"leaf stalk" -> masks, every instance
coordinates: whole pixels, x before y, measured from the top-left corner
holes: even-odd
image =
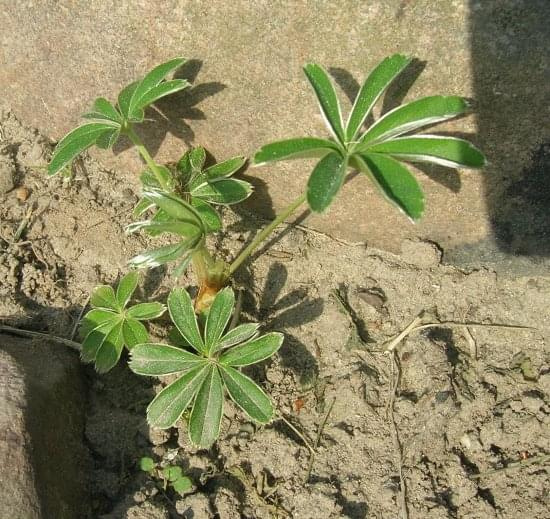
[[[303,194],[282,210],[276,218],[257,235],[254,239],[237,257],[229,266],[228,275],[231,276],[248,257],[252,255],[262,242],[266,240],[269,236],[278,226],[298,209],[306,200],[306,193]]]

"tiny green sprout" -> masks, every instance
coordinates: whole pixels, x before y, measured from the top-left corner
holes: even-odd
[[[130,369],[139,375],[152,376],[178,375],[177,379],[164,388],[147,407],[147,418],[150,425],[163,429],[171,428],[180,419],[187,408],[191,407],[188,426],[189,436],[192,443],[204,448],[209,447],[219,436],[223,407],[225,387],[230,398],[251,418],[260,423],[268,423],[273,416],[273,407],[268,397],[258,385],[239,371],[239,367],[251,365],[266,359],[278,351],[283,341],[283,334],[274,332],[258,337],[258,324],[250,323],[242,324],[230,330],[226,330],[235,305],[235,298],[232,288],[225,288],[218,292],[213,301],[206,317],[202,333],[189,295],[185,289],[176,288],[168,296],[168,308],[171,318],[189,349],[162,344],[143,343],[136,346],[131,350]]]
[[[148,342],[148,332],[141,321],[157,318],[165,312],[165,306],[157,302],[143,303],[128,307],[129,302],[137,286],[139,275],[135,272],[131,272],[121,279],[115,292],[112,287],[105,285],[97,286],[93,292],[90,301],[92,308],[84,317],[81,323],[80,334],[84,338],[81,355],[83,362],[94,362],[96,370],[101,373],[109,372],[118,362],[124,346],[129,350],[139,343]]]
[[[186,61],[182,58],[175,58],[154,68],[142,80],[136,81],[127,86],[120,92],[116,107],[104,98],[96,98],[91,111],[84,116],[89,122],[80,126],[73,130],[58,142],[48,168],[48,175],[54,175],[70,164],[73,159],[85,150],[94,145],[104,149],[111,148],[122,134],[126,135],[135,142],[137,137],[132,128],[132,124],[143,122],[145,109],[162,98],[186,88],[189,84],[186,80],[179,79],[165,80],[166,76],[181,67]]]
[[[161,488],[165,491],[168,486],[171,486],[175,492],[182,496],[189,492],[193,487],[193,482],[188,476],[184,475],[181,467],[174,465],[168,465],[161,468],[156,464],[152,458],[148,457],[142,457],[140,460],[140,469],[155,478],[162,480]]]
[[[411,59],[398,53],[382,61],[369,75],[360,89],[345,125],[336,93],[327,73],[318,64],[308,64],[303,68],[306,76],[312,86],[320,106],[321,113],[331,135],[331,139],[305,137],[274,142],[263,147],[255,154],[254,161],[257,165],[280,160],[308,157],[320,157],[319,161],[312,171],[307,184],[306,198],[309,206],[314,212],[323,212],[329,207],[340,190],[350,168],[359,171],[372,181],[386,199],[415,222],[422,216],[424,209],[424,195],[416,179],[401,162],[429,162],[453,168],[482,168],[486,162],[483,154],[468,141],[452,137],[431,135],[410,136],[415,130],[462,115],[468,108],[467,100],[456,96],[430,96],[404,104],[386,113],[364,131],[363,126],[373,107],[396,77],[410,64]]]

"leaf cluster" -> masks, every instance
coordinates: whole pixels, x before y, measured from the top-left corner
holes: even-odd
[[[252,184],[242,180],[231,178],[247,162],[244,157],[234,157],[205,169],[206,151],[200,146],[186,152],[172,170],[165,166],[157,166],[167,190],[162,187],[154,174],[149,170],[145,170],[140,177],[143,189],[141,198],[134,210],[134,215],[139,218],[148,212],[153,213],[149,219],[137,222],[126,227],[129,233],[143,230],[152,236],[168,233],[177,235],[180,239],[178,243],[143,253],[130,260],[131,265],[140,268],[157,266],[172,260],[180,260],[175,272],[176,277],[184,272],[190,261],[193,251],[202,246],[207,234],[222,230],[222,220],[214,206],[227,206],[241,202],[252,194]]]
[[[231,288],[225,288],[217,294],[208,312],[202,332],[190,297],[185,289],[173,289],[168,298],[168,309],[171,318],[188,348],[184,348],[163,344],[146,343],[135,346],[131,351],[130,369],[139,375],[154,376],[177,375],[177,379],[164,388],[147,407],[147,419],[150,425],[163,429],[172,427],[181,417],[187,408],[191,408],[188,425],[189,436],[192,443],[202,447],[208,447],[218,438],[222,416],[225,390],[234,402],[251,418],[260,423],[266,423],[272,418],[273,408],[269,398],[255,382],[239,371],[240,367],[251,365],[266,359],[279,349],[283,341],[283,334],[274,332],[258,336],[258,323],[241,324],[230,330],[226,330],[235,305],[234,293]]]
[[[371,180],[386,199],[413,220],[418,220],[424,212],[424,196],[418,181],[401,162],[429,162],[453,168],[481,168],[485,162],[483,154],[468,141],[452,137],[431,135],[412,136],[408,134],[421,128],[459,116],[467,111],[468,105],[465,99],[455,96],[430,96],[401,105],[383,115],[368,128],[363,128],[374,106],[397,76],[409,65],[412,59],[396,53],[382,61],[368,76],[359,91],[345,125],[338,99],[331,80],[323,68],[316,64],[309,64],[304,67],[304,72],[312,87],[319,103],[321,113],[331,135],[331,139],[306,137],[284,140],[265,145],[255,154],[254,163],[259,164],[282,160],[309,157],[320,158],[309,178],[307,186],[307,202],[314,212],[323,212],[328,208],[342,187],[349,169],[358,170]]]
[[[58,142],[48,167],[48,174],[52,176],[59,172],[65,167],[78,155],[93,145],[106,149],[111,148],[122,134],[127,132],[131,124],[143,122],[146,108],[162,98],[186,88],[189,84],[186,80],[180,79],[165,80],[166,76],[181,67],[186,61],[182,58],[175,58],[156,67],[143,78],[128,85],[119,93],[116,107],[103,97],[97,98],[94,102],[91,111],[83,116],[88,122],[74,129]]]
[[[157,302],[142,303],[130,306],[127,306],[137,286],[139,275],[135,272],[131,272],[121,279],[115,292],[111,286],[101,285],[94,289],[90,301],[92,308],[83,318],[80,327],[80,335],[84,338],[81,355],[83,362],[94,362],[96,370],[101,373],[105,373],[114,367],[118,362],[124,347],[130,350],[138,344],[148,341],[148,333],[142,321],[153,319],[163,315],[166,306]]]
[[[144,457],[140,459],[140,466],[141,470],[162,481],[162,489],[165,490],[168,486],[172,487],[175,492],[183,496],[193,488],[193,483],[190,477],[184,475],[182,468],[176,465],[167,465],[162,467],[155,463],[153,459],[149,457]]]

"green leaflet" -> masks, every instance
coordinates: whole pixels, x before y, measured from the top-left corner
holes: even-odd
[[[173,289],[168,298],[168,308],[172,320],[183,337],[194,349],[200,353],[206,353],[206,347],[200,334],[191,298],[186,290],[182,288]]]
[[[79,333],[81,338],[84,338],[95,328],[106,321],[113,320],[117,317],[117,313],[111,310],[107,310],[102,308],[95,308],[88,312],[83,318],[80,324],[80,328]]]
[[[124,320],[120,319],[106,335],[104,340],[98,348],[95,358],[95,368],[100,373],[105,373],[112,369],[118,362],[120,358],[124,344],[123,329]]]
[[[143,196],[165,211],[170,217],[176,220],[181,220],[193,223],[202,229],[202,223],[199,215],[192,205],[175,195],[170,194],[157,190],[152,189],[143,191]]]
[[[466,100],[456,96],[430,96],[402,105],[387,113],[372,125],[362,136],[356,149],[358,151],[365,151],[368,145],[395,137],[415,130],[422,127],[456,117],[464,113],[468,107]]]
[[[128,261],[129,265],[139,268],[152,268],[180,258],[186,254],[190,254],[197,243],[197,238],[192,237],[175,244],[162,247],[141,253]]]
[[[391,83],[410,63],[412,59],[399,54],[396,54],[383,60],[370,74],[363,84],[354,102],[348,121],[346,131],[346,138],[348,142],[353,141],[370,112],[375,104]]]
[[[399,160],[415,162],[429,162],[452,168],[466,167],[471,168],[482,168],[485,164],[485,157],[479,150],[468,141],[452,137],[443,137],[431,135],[423,135],[421,136],[401,137],[370,146],[367,151],[387,154]]]
[[[232,289],[228,287],[218,292],[209,310],[205,325],[205,340],[206,352],[210,353],[219,341],[231,317],[235,301],[234,293]]]
[[[73,160],[79,154],[94,144],[101,135],[106,132],[110,132],[116,128],[115,123],[107,122],[92,122],[83,125],[73,130],[62,139],[57,145],[54,151],[53,157],[48,166],[48,175],[53,176],[61,170]]]
[[[328,128],[339,141],[343,144],[345,140],[340,108],[338,99],[332,83],[327,74],[321,66],[312,63],[304,66],[304,71],[309,81],[313,88],[319,103],[321,112]]]
[[[130,117],[137,111],[147,106],[152,91],[159,86],[166,76],[181,66],[186,59],[178,57],[157,66],[148,73],[136,86],[127,104],[127,112]],[[182,88],[188,85],[186,81],[176,80],[186,84]]]
[[[221,218],[215,209],[206,202],[197,198],[192,198],[192,205],[200,215],[207,232],[210,233],[215,232],[221,230],[222,226],[222,222]]]
[[[385,197],[385,198],[402,211],[414,221],[419,219],[422,215],[424,210],[424,196],[422,190],[414,177],[405,167],[395,160],[387,156],[373,153],[361,156],[357,161],[362,171],[367,174]]]
[[[331,153],[323,158],[314,168],[308,181],[307,190],[307,200],[311,209],[316,212],[322,212],[328,208],[342,186],[344,181],[347,167],[347,160],[335,153]]]
[[[242,180],[228,178],[210,182],[204,182],[191,191],[192,197],[200,198],[211,203],[223,205],[230,205],[242,202],[252,194],[252,187],[250,183]]]
[[[182,376],[162,390],[149,405],[147,409],[147,419],[150,425],[162,429],[166,429],[172,426],[178,421],[185,410],[190,404],[198,391],[209,370],[209,364],[205,361],[187,372]]]
[[[223,387],[221,378],[218,369],[215,365],[211,365],[207,368],[208,372],[197,394],[193,407],[189,421],[189,435],[191,442],[204,448],[208,448],[218,437],[220,428],[223,409]]]
[[[254,338],[258,333],[259,324],[255,323],[245,323],[240,325],[239,325],[226,333],[220,340],[217,345],[217,349],[213,352],[227,348],[248,340]]]
[[[232,348],[220,356],[219,362],[224,365],[233,366],[245,366],[257,363],[270,357],[280,349],[284,339],[283,333],[272,332],[256,339],[236,347]]]
[[[100,308],[109,309],[117,311],[121,308],[120,307],[116,299],[115,293],[112,287],[105,285],[101,285],[94,288],[91,295],[90,302],[93,307]]]
[[[135,346],[142,343],[147,342],[148,338],[148,333],[145,327],[142,323],[137,320],[129,318],[125,318],[123,322],[122,332],[124,343],[129,351]]]
[[[100,97],[95,100],[91,112],[82,116],[85,118],[94,119],[104,119],[118,124],[118,125],[122,124],[123,120],[120,114],[108,100]]]
[[[204,170],[204,174],[208,180],[216,180],[222,178],[226,178],[231,176],[244,166],[246,161],[245,157],[239,156],[224,161],[220,163],[214,165]]]
[[[163,314],[166,309],[164,305],[158,302],[151,302],[149,303],[142,303],[135,305],[128,309],[127,316],[138,320],[148,320],[153,319],[159,317]]]
[[[114,316],[116,317],[105,320],[87,334],[82,345],[81,358],[83,362],[91,362],[95,361],[99,349],[106,339],[109,333],[119,321],[118,316]]]
[[[305,138],[297,138],[274,142],[263,146],[254,156],[254,165],[261,165],[269,162],[293,159],[303,158],[322,157],[332,151],[340,152],[339,146],[334,142],[324,139],[304,137]]]
[[[204,361],[199,357],[180,348],[162,344],[144,343],[138,345],[131,350],[131,360],[129,364],[130,369],[137,374],[149,376],[160,376],[188,371]]]
[[[260,423],[266,423],[271,420],[273,413],[273,407],[270,400],[260,387],[248,377],[228,365],[221,368],[224,383],[232,400],[251,418]]]
[[[124,308],[128,303],[138,284],[139,276],[136,272],[130,272],[120,280],[116,292],[116,298],[119,308]]]

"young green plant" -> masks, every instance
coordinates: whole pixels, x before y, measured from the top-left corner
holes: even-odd
[[[177,423],[187,408],[191,407],[188,423],[189,438],[193,444],[207,449],[217,438],[220,430],[225,390],[229,396],[250,418],[260,423],[269,423],[273,414],[273,407],[268,397],[256,383],[239,371],[240,367],[251,365],[267,359],[278,351],[283,341],[283,334],[274,332],[258,336],[259,325],[254,323],[241,324],[230,330],[226,330],[234,309],[235,301],[233,290],[227,287],[218,292],[211,304],[202,332],[190,297],[185,289],[173,289],[168,298],[168,309],[172,320],[187,347],[148,343],[140,344],[131,349],[130,369],[139,375],[154,376],[177,375],[177,379],[165,387],[154,399],[147,408],[147,421],[154,427],[166,429]]]

